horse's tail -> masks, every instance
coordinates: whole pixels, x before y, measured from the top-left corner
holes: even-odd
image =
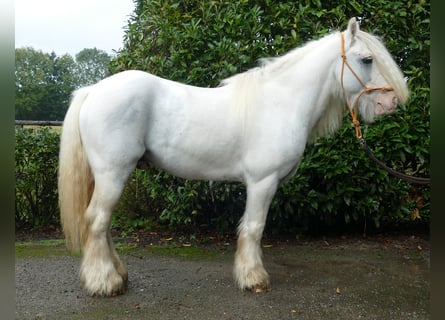
[[[79,125],[79,114],[82,106],[89,92],[89,88],[83,88],[74,93],[70,106],[66,114],[63,125],[60,145],[58,185],[61,222],[65,236],[66,244],[69,249],[81,249],[87,240],[88,222],[86,216],[86,210],[90,202],[94,187],[94,180],[87,157],[84,150],[80,134]]]

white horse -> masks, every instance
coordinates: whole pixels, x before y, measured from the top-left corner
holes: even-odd
[[[261,290],[269,287],[269,276],[263,266],[260,243],[270,203],[279,185],[290,178],[296,171],[307,142],[334,131],[340,126],[346,101],[355,101],[363,120],[371,122],[375,116],[393,112],[399,102],[404,103],[408,97],[408,91],[402,73],[386,49],[376,37],[360,30],[354,17],[344,32],[334,32],[316,41],[311,42],[280,57],[263,60],[261,66],[224,80],[218,88],[199,88],[163,79],[141,71],[125,71],[75,92],[64,122],[60,150],[59,186],[61,219],[68,247],[83,249],[80,277],[89,294],[104,296],[116,295],[125,291],[128,274],[113,246],[110,230],[112,212],[123,190],[124,185],[140,159],[148,162],[174,175],[189,179],[240,181],[246,185],[247,195],[245,211],[238,228],[238,239],[234,267],[234,276],[239,289]],[[371,88],[392,86],[377,91]]]

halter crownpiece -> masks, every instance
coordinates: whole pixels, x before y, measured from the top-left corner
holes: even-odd
[[[360,126],[360,123],[358,119],[358,106],[359,100],[363,94],[375,91],[394,91],[393,87],[383,87],[371,88],[367,87],[357,74],[352,68],[348,62],[345,50],[345,45],[344,34],[345,33],[341,32],[341,55],[342,59],[341,78],[341,85],[343,90],[345,94],[346,102],[355,128],[356,134],[357,139],[362,139],[362,134]],[[360,84],[363,89],[358,95],[352,107],[347,97],[343,82],[345,65],[347,66],[350,71]]]

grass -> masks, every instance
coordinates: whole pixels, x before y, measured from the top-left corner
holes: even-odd
[[[143,257],[154,254],[158,255],[175,256],[192,259],[211,258],[217,256],[217,252],[207,249],[194,246],[183,246],[173,243],[157,246],[149,246],[142,248],[136,246],[136,245],[124,243],[116,243],[115,248],[120,255],[139,255]],[[16,258],[43,257],[72,256],[80,256],[80,251],[70,251],[65,246],[65,241],[62,239],[56,239],[52,240],[44,240],[21,242],[15,242],[15,254]]]
[[[70,251],[66,249],[65,245],[65,241],[62,239],[55,239],[53,240],[43,240],[27,242],[19,242],[15,243],[15,254],[16,258],[39,257],[64,256],[67,255],[79,255],[79,252]]]
[[[207,258],[211,258],[216,256],[218,252],[204,248],[196,246],[185,246],[180,244],[174,243],[170,243],[159,245],[154,245],[146,246],[142,248],[137,246],[138,245],[123,243],[116,243],[115,247],[118,253],[124,255],[140,255],[141,257],[148,256],[153,254],[167,256],[172,256],[195,259]]]

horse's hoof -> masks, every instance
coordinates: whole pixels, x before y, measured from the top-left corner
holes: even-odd
[[[108,277],[106,280],[102,279],[99,282],[98,279],[87,279],[91,281],[88,282],[86,277],[81,278],[83,284],[86,290],[88,295],[94,297],[113,297],[124,294],[127,288],[128,277],[123,277],[115,273],[113,277]]]
[[[115,289],[109,292],[104,291],[94,292],[87,290],[88,295],[92,297],[104,298],[107,297],[115,297],[124,294],[126,290],[126,286],[124,285],[123,287]]]
[[[269,292],[272,290],[270,287],[257,286],[253,286],[255,287],[250,288],[250,291],[255,294],[260,294],[264,293]]]
[[[269,280],[269,276],[265,269],[260,265],[252,268],[246,273],[244,266],[235,262],[235,266],[234,271],[235,281],[239,289],[243,291],[250,291],[253,293],[263,293],[269,291],[269,286],[270,282]]]
[[[121,295],[122,295],[126,292],[123,290],[117,290],[110,293],[111,294],[99,293],[88,293],[88,295],[94,298],[100,298],[115,297]]]

